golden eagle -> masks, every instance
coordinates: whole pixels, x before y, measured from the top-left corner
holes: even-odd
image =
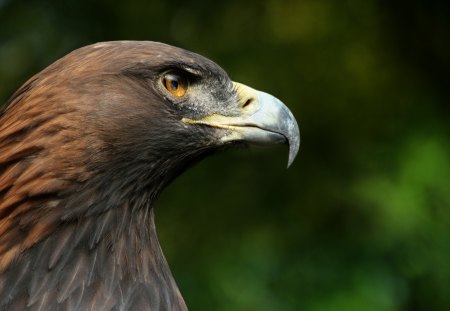
[[[176,47],[154,42],[116,41],[95,44],[78,49],[52,64],[25,83],[10,99],[0,115],[0,310],[185,310],[186,306],[180,294],[160,247],[155,230],[153,203],[163,188],[188,167],[210,154],[233,145],[289,143],[289,165],[293,160],[299,148],[299,130],[293,115],[279,100],[270,95],[231,81],[223,69],[211,61],[199,55]]]

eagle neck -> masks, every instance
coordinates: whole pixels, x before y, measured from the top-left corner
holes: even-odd
[[[58,224],[52,233],[13,261],[0,277],[0,307],[19,305],[18,309],[37,309],[52,310],[56,309],[89,310],[109,309],[116,310],[187,310],[186,306],[173,278],[157,238],[153,209],[149,207],[133,208],[125,205],[121,208],[108,209],[99,215],[93,215],[82,218],[66,220]],[[29,273],[31,268],[34,273]]]

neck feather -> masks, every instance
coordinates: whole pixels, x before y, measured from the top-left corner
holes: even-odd
[[[150,205],[150,199],[141,199],[127,201],[121,206],[117,206],[80,217],[69,217],[56,225],[52,224],[52,231],[47,236],[19,255],[4,271],[0,276],[0,300],[0,306],[38,309],[47,310],[53,309],[96,310],[106,306],[106,309],[135,310],[185,310],[186,307],[173,278],[158,241],[155,226],[153,209]]]

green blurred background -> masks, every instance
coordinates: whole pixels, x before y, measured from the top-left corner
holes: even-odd
[[[450,310],[450,78],[450,1],[390,1],[365,0],[231,1],[82,1],[54,0],[16,1],[0,0],[0,99],[2,103],[30,76],[73,49],[99,41],[124,39],[161,41],[195,51],[216,61],[236,80],[276,95],[291,108],[300,125],[302,142],[298,157],[290,169],[286,171],[287,149],[282,147],[231,151],[206,160],[183,175],[166,190],[157,205],[157,224],[162,245],[186,301],[192,310]]]

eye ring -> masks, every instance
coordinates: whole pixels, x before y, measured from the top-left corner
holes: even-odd
[[[170,92],[174,96],[179,98],[184,96],[185,95],[187,91],[189,86],[189,82],[185,75],[181,73],[175,72],[169,72],[164,74],[161,81],[165,89]]]

